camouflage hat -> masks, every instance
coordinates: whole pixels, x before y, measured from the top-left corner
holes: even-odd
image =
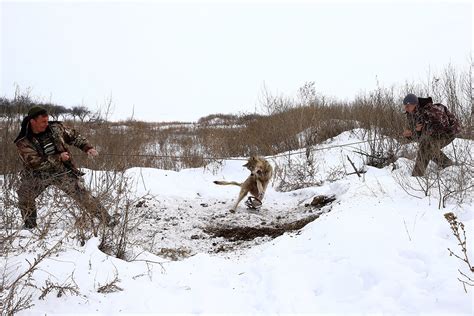
[[[414,94],[407,94],[403,101],[403,105],[413,104],[416,105],[418,104],[418,97]]]
[[[35,118],[41,115],[47,115],[47,111],[45,108],[38,106],[33,106],[28,112],[28,117],[33,118]]]

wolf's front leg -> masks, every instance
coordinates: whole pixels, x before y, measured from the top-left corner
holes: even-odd
[[[263,199],[265,194],[265,189],[261,182],[262,181],[257,180],[256,183],[257,183],[258,195],[255,197],[260,200],[261,203]]]

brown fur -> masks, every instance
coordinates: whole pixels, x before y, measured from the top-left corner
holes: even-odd
[[[273,174],[273,169],[271,165],[262,157],[253,156],[248,159],[247,163],[243,166],[250,170],[250,174],[247,178],[243,183],[239,183],[234,181],[229,182],[225,181],[214,181],[215,184],[222,185],[233,185],[240,186],[241,188],[239,195],[235,204],[231,211],[235,211],[238,205],[247,194],[249,193],[256,198],[261,202],[263,199],[266,189]]]

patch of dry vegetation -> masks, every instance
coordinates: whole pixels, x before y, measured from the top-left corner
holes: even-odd
[[[199,167],[212,161],[228,157],[246,157],[252,155],[266,156],[307,147],[321,142],[353,128],[360,127],[371,131],[374,142],[367,157],[385,157],[387,150],[396,152],[397,148],[380,148],[376,140],[382,136],[398,139],[405,122],[401,101],[406,93],[411,92],[421,96],[431,95],[435,101],[445,103],[460,118],[464,127],[464,137],[472,137],[472,64],[467,71],[459,72],[449,65],[442,73],[430,75],[426,83],[408,84],[399,88],[389,88],[379,87],[372,91],[361,93],[351,102],[338,101],[318,94],[314,82],[308,82],[299,89],[295,98],[272,94],[264,89],[261,99],[261,114],[247,113],[238,115],[228,114],[213,114],[200,118],[197,123],[170,122],[149,123],[132,120],[111,123],[107,120],[109,109],[113,106],[110,99],[103,113],[93,113],[83,106],[67,109],[61,106],[36,102],[32,100],[28,91],[18,92],[13,100],[0,99],[0,118],[1,174],[15,172],[19,166],[16,151],[12,142],[18,132],[22,117],[32,105],[38,104],[49,108],[54,119],[62,119],[67,124],[75,127],[95,145],[101,154],[97,161],[92,162],[85,159],[84,155],[74,155],[80,165],[91,169],[112,170],[122,170],[132,167],[147,167],[178,170],[182,168]]]

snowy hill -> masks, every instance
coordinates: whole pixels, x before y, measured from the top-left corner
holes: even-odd
[[[221,164],[177,172],[153,169],[129,169],[125,174],[131,186],[135,209],[141,212],[143,221],[133,228],[128,256],[129,262],[109,256],[99,250],[100,238],[92,237],[82,246],[67,233],[68,225],[51,231],[41,238],[39,232],[21,231],[14,241],[17,251],[1,258],[5,274],[13,280],[29,267],[36,256],[57,245],[54,251],[41,262],[22,292],[31,294],[34,306],[18,314],[25,315],[72,313],[124,314],[131,313],[216,313],[275,314],[298,313],[365,314],[369,313],[473,315],[473,287],[467,287],[467,294],[461,283],[459,270],[472,277],[465,263],[449,254],[448,248],[458,254],[463,254],[444,216],[448,212],[452,212],[465,224],[468,256],[474,261],[472,191],[461,199],[446,199],[446,208],[440,210],[435,186],[426,197],[416,178],[409,177],[413,161],[403,158],[382,169],[366,166],[360,178],[355,174],[347,155],[358,169],[363,166],[363,157],[353,152],[367,150],[366,133],[362,130],[354,130],[340,135],[314,148],[311,156],[314,185],[286,192],[276,191],[285,174],[284,168],[290,160],[295,168],[307,163],[306,152],[296,152],[268,158],[275,168],[276,176],[269,188],[261,211],[248,211],[242,203],[235,214],[228,211],[240,188],[215,186],[212,181],[220,179],[243,181],[248,173],[242,166],[243,160],[227,160]],[[212,235],[210,229],[218,227],[247,227],[267,229],[283,226],[307,218],[313,219],[305,226],[275,237],[262,236],[251,239],[229,239]],[[335,202],[321,208],[310,206],[312,199],[317,195],[335,196]],[[464,171],[460,165],[442,170],[442,177],[459,177]],[[472,158],[472,142],[456,139],[454,147],[467,149]],[[52,283],[71,289],[58,297],[58,289],[44,290]],[[51,210],[45,205],[39,212],[41,226],[41,216]],[[88,172],[88,186],[95,183],[94,177]],[[413,150],[413,145],[405,145],[407,151]],[[445,150],[451,155],[451,147]]]

